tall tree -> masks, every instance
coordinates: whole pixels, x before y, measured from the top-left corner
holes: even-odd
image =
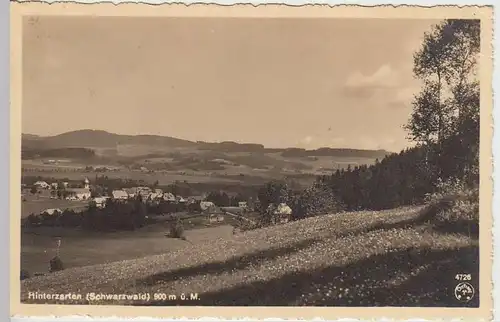
[[[474,90],[473,86],[476,82],[477,70],[477,62],[480,44],[480,20],[446,20],[434,26],[431,32],[425,33],[422,48],[414,54],[414,76],[423,81],[423,89],[415,98],[413,103],[414,109],[407,127],[413,140],[427,143],[440,143],[448,136],[456,133],[456,121],[460,119],[460,115],[469,108],[466,101]]]
[[[272,204],[286,203],[289,199],[291,191],[286,182],[278,181],[274,181],[268,182],[265,186],[260,189],[258,193],[258,197],[262,210],[266,210],[269,205]]]
[[[451,155],[463,161],[462,169],[472,162],[477,161],[470,151],[478,155],[479,133],[479,106],[478,57],[480,49],[480,20],[461,20],[449,19],[434,26],[431,31],[425,34],[421,49],[414,54],[414,74],[416,78],[421,80],[423,85],[421,92],[415,96],[413,103],[413,111],[406,128],[409,132],[412,140],[434,148],[437,154],[437,167],[441,176],[452,161]],[[470,146],[469,152],[464,151]]]

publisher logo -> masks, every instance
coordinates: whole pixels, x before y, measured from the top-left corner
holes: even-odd
[[[470,301],[473,297],[475,292],[473,286],[470,284],[466,282],[460,282],[455,288],[454,292],[456,299],[462,302],[466,302]]]

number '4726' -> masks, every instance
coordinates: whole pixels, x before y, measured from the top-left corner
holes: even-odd
[[[455,279],[459,281],[469,281],[473,278],[471,278],[471,274],[456,274]]]

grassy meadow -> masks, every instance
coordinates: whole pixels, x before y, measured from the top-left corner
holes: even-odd
[[[406,207],[379,212],[367,211],[313,217],[279,226],[274,226],[216,238],[208,242],[204,241],[179,247],[164,254],[129,260],[71,269],[21,281],[22,301],[26,303],[37,303],[27,299],[27,292],[34,289],[43,292],[94,292],[113,293],[166,292],[170,294],[197,293],[199,298],[193,301],[169,300],[142,304],[155,305],[243,305],[258,305],[375,306],[464,306],[452,296],[456,281],[452,278],[459,273],[472,273],[472,286],[478,286],[478,240],[470,236],[444,232],[425,221],[427,207]],[[477,296],[466,306],[478,306]],[[129,248],[120,243],[120,251],[128,252]],[[115,304],[141,304],[123,301]],[[103,300],[92,304],[111,304]],[[137,239],[130,243],[138,244]],[[169,239],[168,245],[174,245]]]
[[[62,199],[52,199],[48,196],[47,191],[43,191],[43,193],[34,195],[29,192],[23,193],[21,197],[21,218],[26,218],[32,213],[36,215],[45,210],[48,209],[58,208],[62,210],[67,209],[72,209],[76,211],[85,209],[88,205],[88,201],[70,201]]]
[[[191,243],[203,243],[215,238],[226,237],[232,234],[232,226],[227,224],[209,225],[204,216],[185,220],[184,225],[188,242],[178,239],[167,237],[168,225],[162,223],[150,225],[134,231],[126,231],[106,233],[101,233],[54,227],[45,227],[23,228],[21,239],[21,267],[32,274],[48,272],[50,259],[56,255],[56,236],[61,238],[60,256],[64,262],[65,268],[71,268],[108,263],[152,255],[167,253]]]

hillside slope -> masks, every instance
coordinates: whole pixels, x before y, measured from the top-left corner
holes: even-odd
[[[97,304],[175,305],[253,305],[379,306],[478,306],[478,241],[465,236],[441,233],[421,221],[421,206],[378,212],[359,212],[315,217],[283,225],[246,232],[229,239],[219,239],[213,242],[193,245],[162,255],[95,266],[77,268],[21,281],[22,302],[38,303],[47,301],[28,300],[28,291],[52,293],[75,292],[83,295],[84,300],[75,303],[88,303],[85,299],[86,292],[114,294],[132,294],[147,292],[152,296],[156,292],[177,296],[176,300],[141,302],[103,300],[90,303]],[[452,278],[459,273],[472,273],[472,284],[476,289],[476,297],[466,304],[458,302],[452,294],[457,282]],[[197,293],[197,300],[189,299],[190,293]],[[183,293],[189,298],[183,301],[179,296]]]

